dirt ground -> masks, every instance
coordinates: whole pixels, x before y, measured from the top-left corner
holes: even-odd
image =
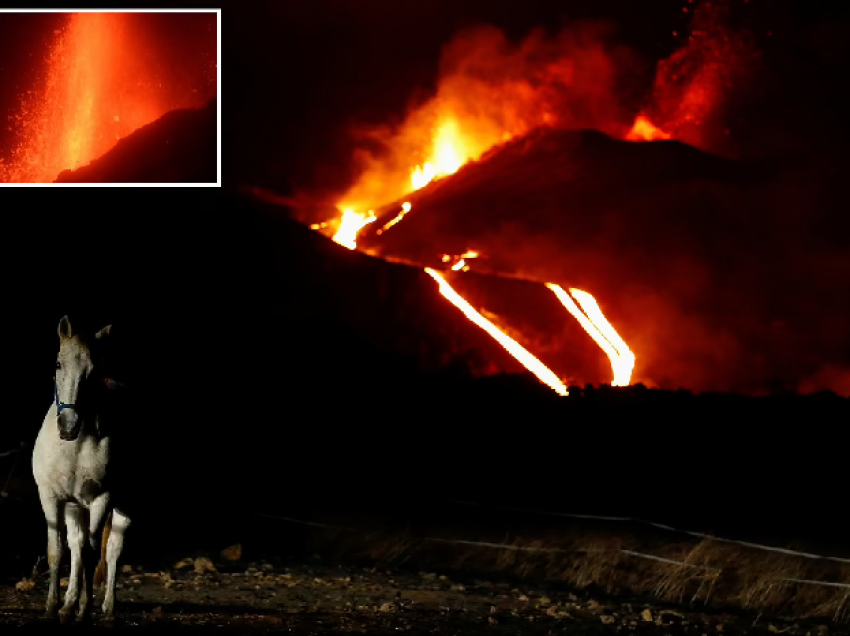
[[[699,603],[690,608],[666,606],[633,598],[612,598],[599,593],[578,592],[557,584],[468,579],[434,573],[321,564],[270,562],[214,564],[206,558],[178,561],[170,571],[146,571],[125,564],[118,583],[118,619],[112,631],[144,630],[158,632],[272,633],[321,634],[349,633],[394,634],[401,632],[424,634],[488,633],[493,634],[600,634],[629,633],[665,636],[758,633],[794,636],[821,636],[850,633],[846,626],[838,626],[828,621],[812,622],[762,617],[754,614],[705,608]],[[47,586],[43,573],[32,583],[5,582],[0,589],[0,626],[22,628],[36,634],[75,628],[41,622]]]

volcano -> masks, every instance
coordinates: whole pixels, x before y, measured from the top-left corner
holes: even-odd
[[[217,181],[217,102],[212,98],[204,108],[174,110],[118,141],[112,149],[87,165],[75,170],[66,170],[60,173],[55,183],[213,183]]]
[[[788,198],[788,193],[812,177],[811,166],[727,160],[676,141],[626,142],[596,131],[539,130],[495,148],[451,174],[375,211],[376,219],[357,234],[357,247],[373,255],[436,268],[445,255],[477,251],[472,271],[581,288],[593,294],[606,315],[638,357],[633,381],[664,387],[757,394],[808,387],[849,393],[850,333],[839,317],[850,311],[850,259],[825,236],[824,229],[843,222],[838,217],[827,227],[822,217],[797,208],[799,198]]]
[[[279,254],[276,260],[263,266],[263,276],[272,276],[277,282],[268,286],[294,310],[287,311],[286,332],[312,334],[287,345],[286,358],[306,377],[313,377],[315,386],[323,387],[337,378],[373,378],[378,387],[402,376],[464,379],[527,374],[525,367],[440,295],[438,285],[421,267],[388,261],[342,247],[282,214],[281,208],[259,198],[250,199],[266,218],[259,234],[273,237],[267,251]],[[534,282],[473,273],[447,272],[444,276],[480,313],[492,320],[556,372],[574,371],[563,375],[569,384],[610,382],[610,366],[604,354],[565,311],[551,291]]]

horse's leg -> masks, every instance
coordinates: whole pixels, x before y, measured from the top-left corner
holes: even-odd
[[[58,591],[59,587],[59,569],[62,553],[62,542],[61,533],[64,523],[64,503],[55,497],[50,491],[39,488],[39,495],[48,527],[48,543],[47,550],[49,569],[49,588],[44,618],[51,619],[56,618],[59,601]]]
[[[110,511],[105,520],[103,534],[101,538],[100,556],[100,560],[95,571],[93,583],[94,588],[97,589],[105,584],[106,578],[106,551],[108,543],[108,539],[111,528],[112,513]]]
[[[94,593],[93,582],[99,553],[98,546],[109,505],[109,495],[101,495],[92,502],[89,509],[86,540],[83,545],[83,568],[84,588],[80,598],[79,611],[76,619],[79,623],[89,619],[94,602],[93,597]]]
[[[113,509],[112,520],[112,526],[108,541],[107,552],[107,572],[106,593],[102,608],[105,619],[110,620],[114,617],[114,605],[117,565],[123,546],[125,533],[130,524],[130,519],[117,509]]]
[[[65,505],[65,525],[67,529],[67,536],[68,544],[71,554],[71,571],[68,588],[66,592],[64,605],[59,612],[60,619],[64,622],[74,609],[79,599],[82,580],[82,550],[86,538],[82,511],[76,503],[70,502]]]

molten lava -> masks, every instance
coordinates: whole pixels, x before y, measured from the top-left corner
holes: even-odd
[[[334,241],[352,250],[356,248],[356,238],[358,231],[367,224],[375,221],[376,219],[372,210],[365,214],[355,212],[351,209],[347,209],[343,212],[337,232],[333,236]]]
[[[652,141],[662,139],[670,139],[671,136],[655,126],[652,123],[647,117],[641,115],[636,118],[632,127],[625,137],[626,140],[635,141]]]
[[[382,234],[386,230],[390,228],[394,225],[401,221],[404,216],[411,210],[411,204],[408,202],[404,202],[402,205],[402,211],[379,230],[378,229],[377,234]]]
[[[540,361],[478,312],[452,288],[441,274],[430,268],[425,268],[426,272],[436,280],[439,286],[440,293],[462,311],[467,318],[485,331],[541,381],[559,394],[564,396],[568,395],[568,390],[558,377]]]
[[[463,150],[464,146],[463,141],[459,133],[457,123],[453,118],[449,118],[438,128],[434,139],[432,153],[430,161],[425,162],[423,166],[417,166],[412,172],[412,182],[413,190],[418,190],[426,185],[435,178],[453,174],[469,159]]]
[[[586,292],[571,287],[570,292],[578,301],[585,313],[579,310],[572,298],[560,286],[547,282],[546,287],[552,290],[560,301],[608,356],[611,363],[614,376],[612,386],[628,386],[635,361],[635,357],[626,344],[603,315],[594,298]]]

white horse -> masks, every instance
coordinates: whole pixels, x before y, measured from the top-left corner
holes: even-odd
[[[48,561],[50,573],[45,619],[56,619],[67,620],[78,604],[77,622],[88,621],[93,603],[93,587],[99,539],[108,537],[106,549],[106,591],[102,607],[103,619],[113,620],[117,562],[123,546],[124,534],[131,521],[117,506],[112,490],[115,480],[115,467],[110,468],[111,427],[114,417],[106,392],[117,384],[103,374],[104,350],[112,325],[96,333],[93,338],[74,330],[66,315],[61,319],[58,329],[60,344],[56,367],[54,399],[41,427],[33,450],[33,471],[48,528]],[[58,611],[59,566],[62,554],[62,528],[67,528],[67,540],[71,554],[71,573],[63,607]],[[111,528],[103,528],[111,512]]]

